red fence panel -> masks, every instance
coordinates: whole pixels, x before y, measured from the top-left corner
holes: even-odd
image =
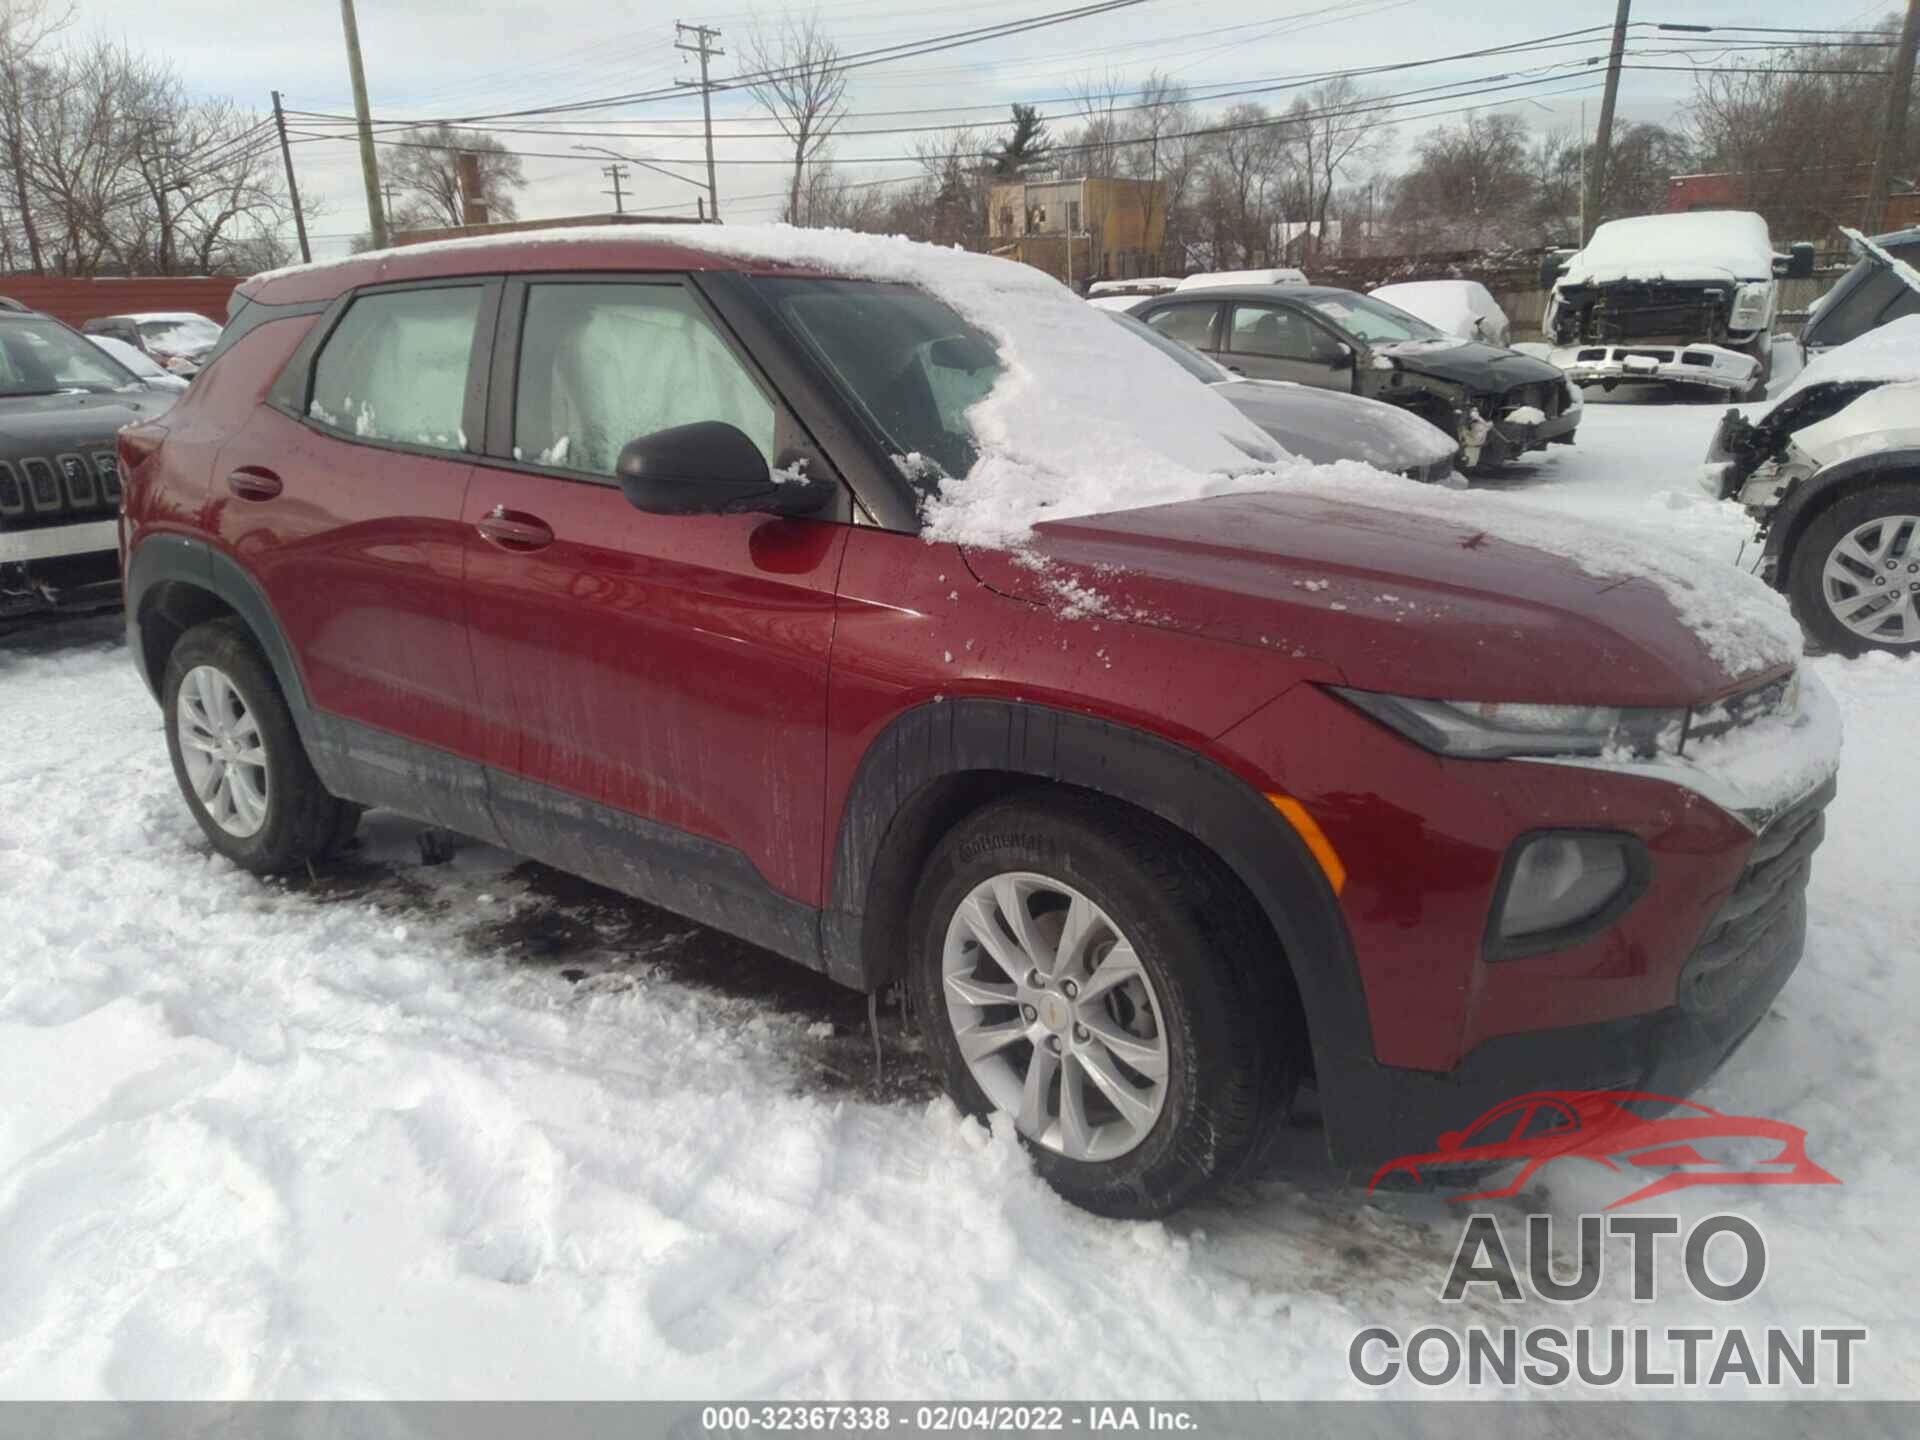
[[[242,277],[175,277],[75,278],[0,273],[0,294],[78,327],[88,320],[116,314],[162,311],[199,313],[223,325],[226,321],[228,299]]]

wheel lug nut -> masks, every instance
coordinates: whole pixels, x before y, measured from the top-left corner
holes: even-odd
[[[1052,1035],[1047,1038],[1046,1044],[1049,1051],[1055,1054],[1061,1053],[1061,1042],[1059,1036]]]
[[[1035,969],[1030,972],[1027,981],[1029,988],[1045,988],[1047,978]]]
[[[1071,980],[1067,980],[1063,982],[1062,991],[1067,998],[1072,999],[1076,997],[1078,993],[1078,986]]]
[[[1037,1011],[1035,1007],[1030,1004],[1023,1004],[1021,1008],[1023,1017],[1026,1021],[1031,1022],[1037,1019]]]
[[[1084,1025],[1076,1023],[1073,1027],[1073,1038],[1078,1042],[1083,1043],[1087,1041],[1089,1037],[1089,1032]]]
[[[1884,586],[1886,582],[1884,577],[1876,577],[1876,585]]]

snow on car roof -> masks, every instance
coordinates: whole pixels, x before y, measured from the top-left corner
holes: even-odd
[[[1810,360],[1779,398],[1783,399],[1813,385],[1859,380],[1893,382],[1920,380],[1920,315],[1904,315]]]
[[[1088,288],[1088,295],[1119,294],[1134,294],[1145,295],[1170,291],[1178,287],[1180,280],[1173,277],[1138,277],[1130,279],[1095,281]]]
[[[180,325],[198,325],[219,328],[219,322],[196,312],[129,312],[120,317],[140,322],[157,322]]]
[[[1485,286],[1477,281],[1458,279],[1402,282],[1379,286],[1369,292],[1372,296],[1406,311],[1451,335],[1472,339],[1481,338],[1482,331],[1474,324],[1477,319],[1498,320],[1504,324],[1504,313]]]
[[[1288,267],[1264,268],[1206,272],[1190,275],[1181,280],[1175,288],[1182,291],[1194,289],[1230,286],[1251,286],[1281,284],[1306,284],[1307,278],[1302,270]]]
[[[1766,223],[1758,214],[1741,210],[1640,216],[1607,222],[1598,228],[1586,246],[1571,259],[1555,287],[1630,279],[1704,280],[1764,280],[1773,275],[1773,250]]]

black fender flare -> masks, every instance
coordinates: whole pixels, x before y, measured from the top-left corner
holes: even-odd
[[[1844,492],[1867,488],[1886,481],[1906,478],[1920,480],[1920,447],[1909,446],[1858,456],[1816,472],[1792,486],[1780,502],[1768,524],[1766,553],[1776,559],[1773,586],[1783,592],[1788,588],[1793,553],[1809,522]]]
[[[1009,779],[1069,784],[1133,805],[1179,828],[1213,853],[1247,888],[1271,925],[1301,997],[1320,1074],[1336,1068],[1325,1061],[1372,1064],[1371,1027],[1349,936],[1330,885],[1296,833],[1264,795],[1213,760],[1162,738],[1095,716],[1015,700],[964,698],[923,704],[896,717],[869,746],[850,785],[837,836],[822,936],[826,972],[843,983],[869,991],[896,977],[905,948],[904,920],[921,862],[958,814],[1004,790]],[[943,782],[982,776],[989,784],[942,807]]]
[[[162,533],[144,538],[135,546],[127,562],[124,589],[129,644],[144,680],[157,698],[161,677],[148,662],[143,633],[152,615],[154,599],[164,585],[178,582],[208,593],[234,611],[253,632],[274,671],[303,739],[311,740],[311,710],[302,679],[280,623],[264,592],[237,562],[200,539]]]

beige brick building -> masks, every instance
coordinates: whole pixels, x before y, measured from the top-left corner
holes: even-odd
[[[1083,178],[996,182],[989,192],[989,240],[993,252],[1024,261],[1078,287],[1089,279],[1121,279],[1160,274],[1166,223],[1162,182],[1111,178]]]

